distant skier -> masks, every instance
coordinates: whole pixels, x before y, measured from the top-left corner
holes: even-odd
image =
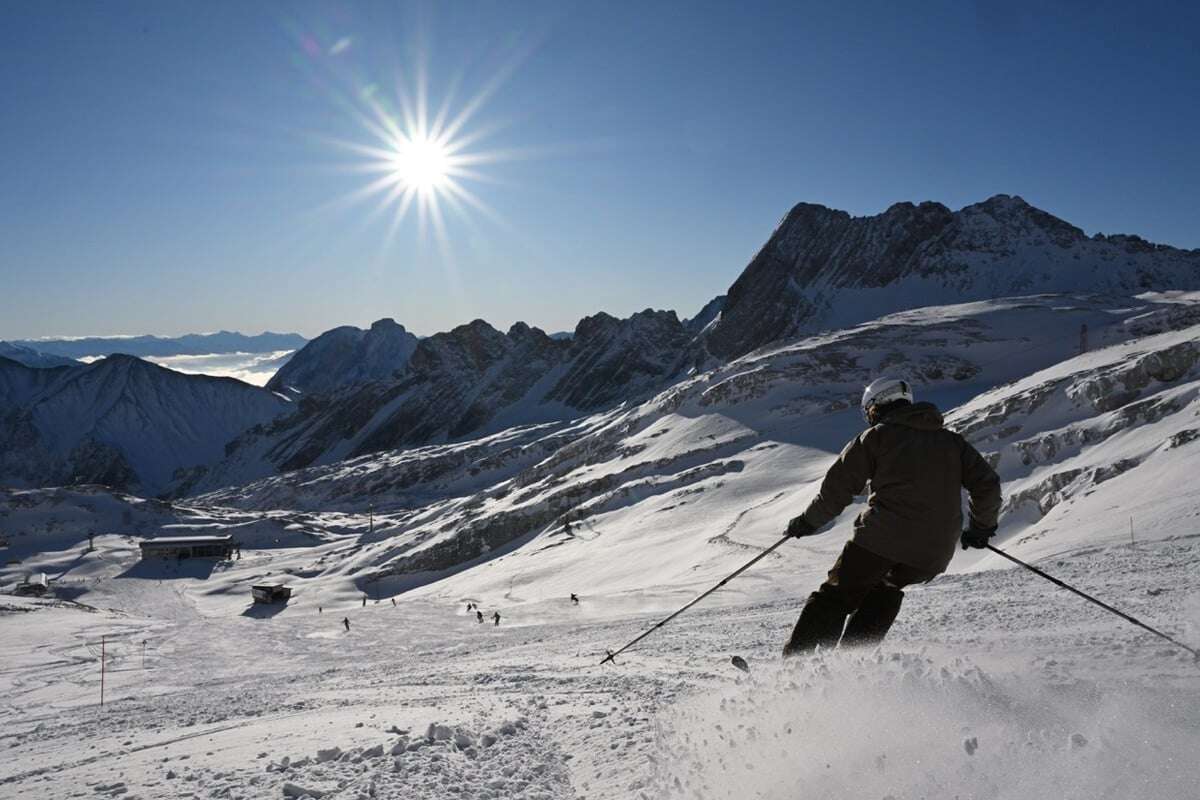
[[[482,612],[478,610],[476,610],[477,622],[482,624],[484,620]]]
[[[397,605],[396,601],[394,597],[391,598],[391,603],[394,607]]]
[[[572,603],[577,605],[579,604],[579,600],[578,596],[574,593],[570,593],[570,599]]]
[[[350,624],[348,618],[349,617],[344,617],[343,622],[343,624],[347,633],[350,631]]]
[[[820,587],[808,599],[783,652],[784,657],[843,644],[874,644],[882,641],[899,612],[905,586],[931,580],[946,570],[959,540],[963,547],[983,548],[996,531],[1001,495],[1000,479],[975,448],[956,433],[943,428],[943,417],[933,403],[914,403],[910,385],[902,380],[881,377],[866,387],[862,400],[863,414],[870,427],[849,443],[827,473],[818,493],[805,511],[789,523],[787,533],[796,538],[812,535],[837,516],[870,483],[869,507],[855,520],[854,533]],[[961,487],[968,489],[970,528],[962,530]]]
[[[321,614],[323,613],[323,609],[320,605],[318,608],[318,613]]]
[[[474,607],[472,603],[468,603],[466,609],[468,613],[472,611]]]
[[[496,626],[500,625],[501,616],[498,611],[493,614],[494,624]]]
[[[365,607],[367,603],[367,596],[365,593],[362,598],[362,607],[366,608]]]

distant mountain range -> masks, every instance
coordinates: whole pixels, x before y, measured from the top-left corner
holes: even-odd
[[[251,426],[272,419],[289,405],[275,393],[231,379],[181,374],[129,356],[115,355],[92,363],[48,368],[34,368],[0,357],[0,486],[38,486],[96,483],[153,496],[164,490],[182,468],[213,463],[225,455],[224,444]]]
[[[617,404],[641,400],[693,372],[721,364],[763,346],[823,329],[842,328],[909,308],[1045,293],[1096,293],[1125,297],[1142,291],[1200,288],[1200,253],[1151,244],[1135,236],[1086,236],[1081,230],[1015,197],[999,195],[954,213],[939,203],[899,203],[877,216],[859,217],[813,204],[797,205],[723,297],[714,298],[692,321],[680,321],[673,312],[647,310],[622,321],[603,313],[582,320],[569,338],[553,338],[520,322],[504,334],[482,320],[418,341],[389,319],[367,331],[337,328],[301,349],[270,384],[312,390],[293,412],[232,442],[229,457],[200,483],[209,488],[385,450],[461,440],[516,425],[566,420]]]
[[[785,343],[820,330],[841,329],[908,309],[1040,294],[1101,295],[1120,298],[1149,291],[1200,289],[1200,253],[1151,244],[1135,236],[1092,236],[1014,197],[1000,195],[954,212],[937,203],[897,203],[882,214],[863,218],[812,204],[796,205],[730,288],[688,321],[669,311],[647,309],[623,320],[601,313],[584,318],[569,336],[553,336],[521,322],[502,333],[481,319],[420,340],[390,318],[363,330],[347,326],[331,330],[308,343],[294,334],[249,337],[226,333],[167,340],[151,337],[25,343],[55,355],[95,355],[96,348],[216,351],[222,348],[299,349],[262,390],[233,381],[181,376],[128,358],[108,358],[87,370],[75,366],[35,371],[9,360],[0,371],[0,482],[17,479],[24,485],[87,480],[178,494],[212,490],[280,473],[389,450],[476,439],[520,426],[560,423],[610,408],[639,402],[679,382],[769,345]],[[870,370],[851,351],[829,369]]]
[[[150,335],[119,337],[93,337],[23,340],[14,340],[9,344],[42,353],[73,359],[111,355],[117,353],[142,357],[162,357],[182,355],[199,355],[244,352],[259,353],[297,349],[304,346],[308,340],[298,334],[265,332],[259,335],[249,336],[237,332],[222,331],[209,334],[189,334],[178,337],[161,337]]]
[[[381,450],[451,440],[511,426],[564,420],[655,391],[682,369],[694,332],[672,312],[646,310],[622,321],[604,313],[583,319],[569,339],[554,339],[539,329],[517,322],[506,334],[479,320],[421,340],[393,378],[343,386],[337,390],[302,396],[293,413],[248,432],[229,446],[229,457],[194,486],[212,488],[288,470]],[[304,349],[289,364],[306,367],[311,358],[323,358],[323,349],[313,354]]]
[[[39,368],[46,368],[60,366],[71,366],[80,363],[73,359],[56,355],[25,346],[4,341],[0,341],[0,357],[9,359],[30,367]]]

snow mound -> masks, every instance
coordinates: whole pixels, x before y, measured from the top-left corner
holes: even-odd
[[[1194,755],[1200,747],[1200,710],[1173,697],[1169,690],[1075,682],[1069,685],[1049,684],[1027,674],[996,674],[961,660],[941,661],[922,654],[842,653],[760,671],[724,691],[706,691],[675,707],[662,719],[653,788],[643,797],[742,798],[850,797],[888,799],[927,797],[1020,800],[1031,798],[1186,798],[1195,796]]]

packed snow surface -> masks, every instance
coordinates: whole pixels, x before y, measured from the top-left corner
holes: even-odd
[[[11,597],[0,606],[5,658],[1,680],[0,797],[393,798],[920,798],[1194,798],[1200,737],[1200,670],[1190,656],[1020,570],[949,576],[912,591],[893,634],[881,650],[836,652],[780,665],[776,655],[803,598],[798,586],[770,567],[759,576],[757,599],[695,609],[610,665],[599,667],[601,655],[646,628],[653,615],[627,615],[625,603],[581,590],[581,601],[511,609],[502,595],[473,598],[485,614],[500,609],[503,622],[478,624],[460,603],[361,601],[351,593],[294,608],[254,607],[245,592],[232,593],[233,576],[270,570],[270,552],[258,550],[215,570],[207,581],[186,570],[95,580],[86,605]],[[1176,633],[1196,634],[1197,539],[1081,550],[1045,566]],[[117,542],[105,542],[80,561],[128,564]],[[745,653],[753,667],[748,677],[727,665],[731,653]],[[107,665],[105,706],[99,707],[101,636]]]

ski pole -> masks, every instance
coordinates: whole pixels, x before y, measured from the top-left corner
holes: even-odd
[[[791,536],[786,534],[785,536],[734,572],[669,616],[656,624],[649,629],[616,651],[608,651],[605,659],[601,661],[600,666],[613,660],[619,655],[693,606],[760,561],[787,541]]]
[[[987,549],[1005,558],[1063,588],[1140,627],[1149,632],[1166,640],[1171,643],[1192,653],[1196,659],[1200,661],[1200,651],[1178,641],[1166,634],[1076,588],[1069,585],[1062,581],[992,545],[988,544]]]

